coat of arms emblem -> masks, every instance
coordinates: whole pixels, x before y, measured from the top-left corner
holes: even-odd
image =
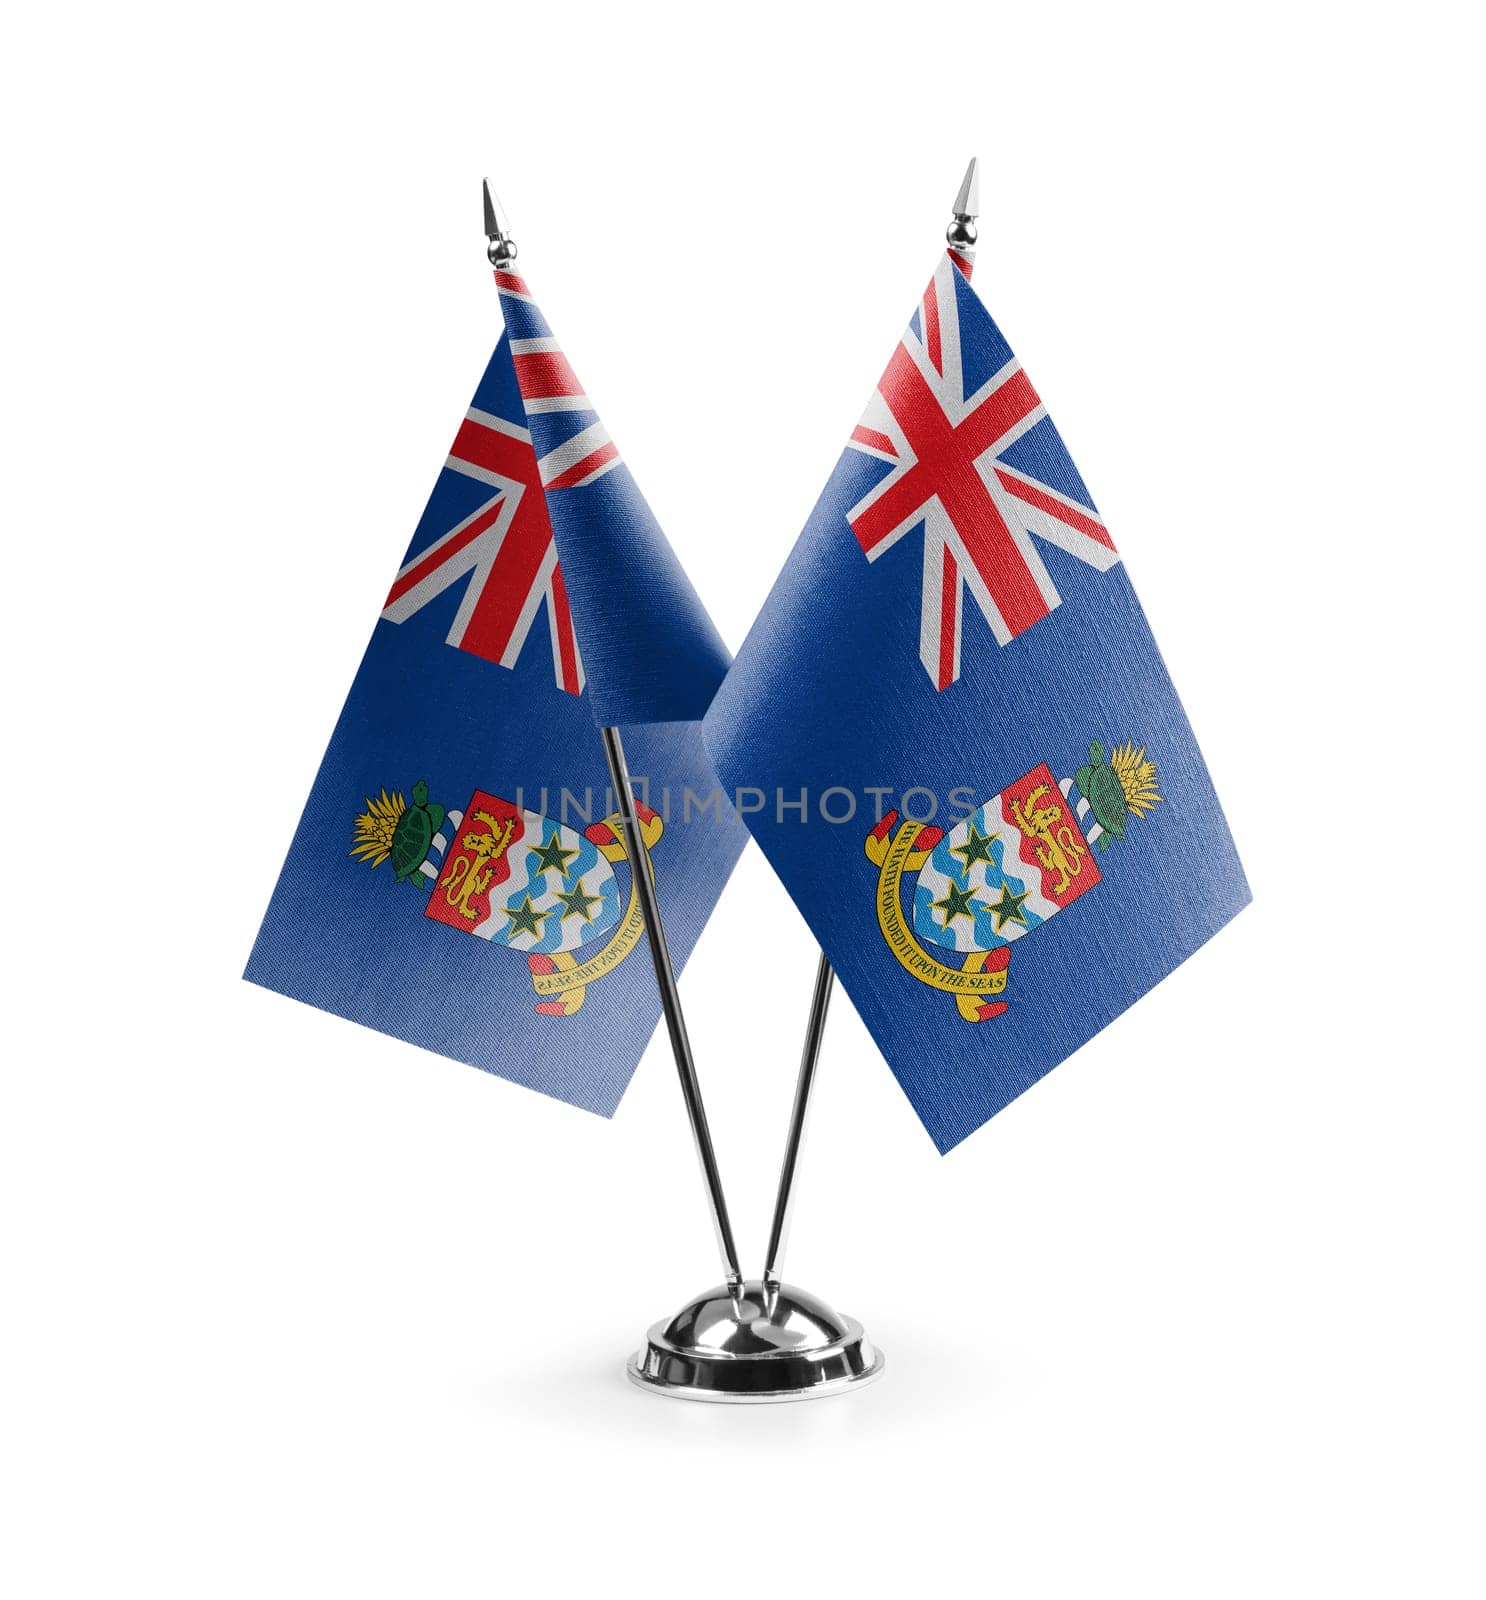
[[[645,928],[632,881],[624,902],[614,866],[627,860],[618,813],[581,831],[478,789],[463,810],[447,809],[429,799],[428,785],[420,779],[408,796],[383,789],[355,819],[351,855],[373,867],[390,862],[396,881],[416,883],[428,896],[424,915],[452,929],[526,955],[538,1013],[555,1017],[572,1016],[583,1004],[588,986],[614,970],[637,944]],[[642,806],[640,812],[647,856],[664,831],[661,817]]]
[[[1156,766],[1130,741],[1109,755],[1097,740],[1074,778],[1056,779],[1046,763],[1034,767],[947,831],[888,812],[866,838],[865,852],[878,871],[875,906],[882,935],[898,961],[913,977],[953,998],[961,1018],[975,1024],[1005,1013],[1011,946],[1103,881],[1095,852],[1124,837],[1130,819],[1144,817],[1159,800]],[[926,948],[926,943],[964,956],[955,967]],[[903,881],[915,873],[909,909],[903,904]]]

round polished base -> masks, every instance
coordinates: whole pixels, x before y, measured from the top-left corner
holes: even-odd
[[[808,1293],[785,1284],[771,1291],[759,1280],[749,1280],[736,1302],[722,1285],[696,1297],[671,1319],[655,1324],[626,1369],[631,1382],[650,1392],[679,1398],[728,1403],[766,1403],[808,1399],[864,1386],[881,1375],[885,1362],[854,1319],[839,1314]]]

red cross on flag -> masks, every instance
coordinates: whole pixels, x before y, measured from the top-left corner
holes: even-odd
[[[468,578],[447,642],[505,667],[514,667],[541,605],[547,605],[556,683],[574,696],[582,692],[584,677],[570,608],[542,486],[542,475],[529,430],[473,407],[463,420],[444,469],[490,487],[490,495],[406,563],[395,579],[381,615],[389,621],[402,623],[454,584]]]
[[[968,257],[946,252],[850,441],[854,449],[892,464],[892,468],[846,515],[870,561],[921,525],[924,532],[920,646],[922,664],[941,691],[959,678],[963,591],[968,588],[998,641],[1004,646],[1059,604],[1059,594],[1033,542],[1034,534],[1102,571],[1120,559],[1105,526],[1089,509],[1044,480],[1036,469],[1036,452],[1024,453],[1019,466],[1007,455],[1046,420],[1046,409],[1010,349],[994,372],[967,371],[961,343],[956,277],[971,274]]]

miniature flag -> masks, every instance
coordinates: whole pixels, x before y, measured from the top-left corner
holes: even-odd
[[[940,1151],[953,1147],[1150,989],[1248,903],[1249,890],[1204,763],[1114,543],[1043,404],[970,283],[969,255],[946,252],[824,492],[704,723],[708,746],[724,786],[791,893]]]
[[[519,277],[496,273],[510,332],[500,338],[394,582],[314,785],[248,965],[249,980],[607,1116],[616,1108],[659,1017],[658,995],[598,726],[622,727],[671,952],[678,969],[687,959],[747,838],[718,795],[697,722],[726,671],[730,656]]]

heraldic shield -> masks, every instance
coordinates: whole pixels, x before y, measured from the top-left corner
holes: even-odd
[[[627,860],[618,813],[580,831],[478,789],[462,812],[429,801],[427,784],[420,782],[411,790],[411,805],[399,793],[368,797],[365,810],[356,818],[352,853],[374,866],[389,859],[399,881],[411,881],[429,893],[424,915],[452,929],[526,954],[539,1014],[556,1017],[574,1015],[584,1002],[588,986],[613,971],[638,944],[645,927],[632,878],[624,905],[614,864]],[[642,805],[640,815],[647,855],[664,833],[662,818]],[[581,961],[574,952],[598,946]]]
[[[916,979],[951,996],[965,1022],[980,1023],[1005,1013],[1011,946],[1103,881],[1093,847],[1106,848],[1111,837],[1123,839],[1128,819],[1145,815],[1157,801],[1155,768],[1133,744],[1118,748],[1109,760],[1097,740],[1076,779],[1056,780],[1046,763],[1038,765],[946,831],[889,811],[865,839],[866,855],[879,872],[875,904],[881,933],[899,962]],[[951,966],[925,948],[925,943],[965,954],[961,965]],[[917,873],[905,911],[902,880]]]

